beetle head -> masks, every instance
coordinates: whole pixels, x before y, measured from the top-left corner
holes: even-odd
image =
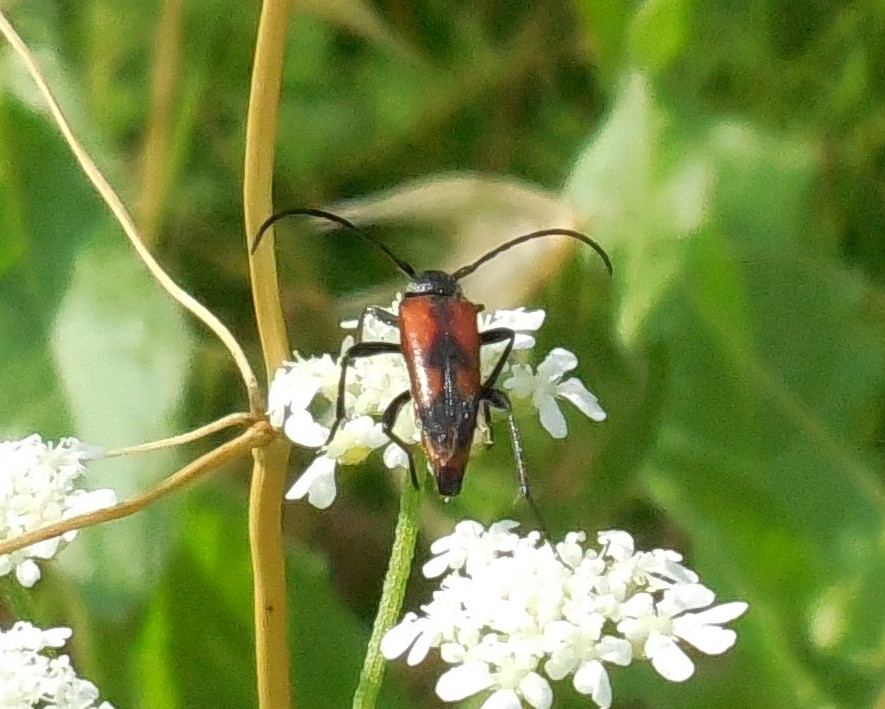
[[[406,289],[406,296],[415,295],[428,295],[453,296],[460,297],[462,293],[458,281],[451,274],[437,270],[429,270],[416,274]]]

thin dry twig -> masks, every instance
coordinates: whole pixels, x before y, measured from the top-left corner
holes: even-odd
[[[184,32],[184,0],[163,0],[155,32],[153,67],[150,88],[150,105],[145,142],[141,154],[140,196],[135,210],[138,225],[147,244],[154,244],[162,221],[162,209],[170,184],[171,117],[176,107],[176,90],[179,86],[182,43],[182,36]]]
[[[106,451],[102,457],[108,458],[158,450],[185,444],[199,439],[230,427],[255,423],[257,418],[252,414],[246,413],[232,413],[215,421],[191,431],[164,439],[141,444],[113,449]]]
[[[231,333],[209,310],[176,284],[157,262],[144,244],[127,209],[74,134],[33,56],[24,42],[0,9],[0,30],[19,56],[44,98],[59,129],[85,174],[118,221],[135,250],[159,284],[177,301],[206,325],[222,342],[230,352],[239,370],[248,392],[250,408],[254,413],[261,413],[264,409],[256,377],[243,351]]]
[[[256,423],[242,434],[196,459],[152,488],[116,505],[71,517],[0,543],[0,555],[8,554],[45,540],[59,536],[68,532],[131,515],[143,509],[162,497],[189,483],[212,469],[257,447],[264,446],[277,435],[265,420]]]

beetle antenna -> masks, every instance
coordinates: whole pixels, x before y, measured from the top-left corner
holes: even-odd
[[[517,245],[536,238],[558,235],[575,238],[592,247],[602,259],[610,275],[613,271],[610,258],[601,246],[589,237],[579,232],[568,229],[552,228],[533,232],[513,239],[487,253],[474,262],[455,271],[452,275],[456,281],[471,274],[481,266],[501,253]]]
[[[384,253],[396,266],[400,270],[412,280],[417,274],[412,266],[398,257],[384,244],[345,218],[323,210],[312,208],[295,208],[276,213],[266,219],[259,228],[251,248],[251,254],[255,253],[263,237],[272,226],[283,219],[294,216],[311,216],[327,220],[350,230],[367,240]]]

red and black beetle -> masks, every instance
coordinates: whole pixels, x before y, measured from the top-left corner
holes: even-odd
[[[441,496],[450,497],[460,493],[480,408],[494,407],[506,410],[518,472],[520,492],[531,503],[521,441],[508,396],[494,386],[514,345],[516,333],[511,329],[499,328],[478,332],[477,314],[483,308],[463,297],[459,281],[505,250],[532,239],[557,235],[575,238],[592,247],[601,256],[610,274],[613,270],[608,255],[595,241],[577,231],[553,228],[537,231],[512,239],[451,274],[437,270],[418,272],[379,241],[344,218],[319,209],[299,208],[274,214],[261,225],[252,246],[253,253],[269,228],[281,219],[292,216],[308,216],[322,218],[354,231],[383,251],[410,280],[396,316],[381,308],[369,308],[369,312],[381,321],[400,330],[400,343],[378,342],[357,342],[344,353],[336,407],[336,418],[327,441],[331,441],[345,417],[345,383],[348,365],[358,358],[390,353],[402,353],[407,365],[411,386],[392,400],[382,416],[382,431],[407,454],[413,485],[419,487],[414,462],[407,444],[392,431],[401,408],[411,399],[414,403],[424,450]],[[503,353],[488,377],[483,382],[480,372],[480,348],[484,345],[505,343]]]

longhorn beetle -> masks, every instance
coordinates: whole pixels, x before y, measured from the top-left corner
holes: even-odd
[[[268,229],[282,219],[292,216],[305,216],[321,218],[353,231],[382,251],[410,281],[400,305],[398,317],[378,307],[366,310],[384,323],[399,328],[401,343],[375,342],[356,342],[343,356],[336,407],[336,418],[326,442],[331,441],[345,417],[345,385],[348,366],[356,359],[380,354],[399,353],[405,358],[411,387],[394,398],[382,414],[382,431],[407,455],[413,486],[419,486],[412,454],[407,444],[393,432],[393,428],[400,410],[411,399],[414,403],[423,446],[440,494],[448,498],[460,492],[480,408],[486,413],[489,406],[506,410],[517,470],[520,493],[538,514],[530,495],[522,445],[508,396],[494,386],[514,345],[516,333],[504,327],[478,332],[477,314],[483,307],[463,297],[459,281],[504,251],[532,239],[558,235],[577,239],[593,248],[603,260],[610,275],[613,269],[608,255],[595,241],[577,231],[555,228],[540,230],[512,239],[452,273],[437,270],[417,271],[382,243],[344,218],[319,209],[299,208],[279,212],[266,219],[259,229],[252,246],[254,254]],[[504,343],[504,351],[485,381],[480,376],[480,346]]]

